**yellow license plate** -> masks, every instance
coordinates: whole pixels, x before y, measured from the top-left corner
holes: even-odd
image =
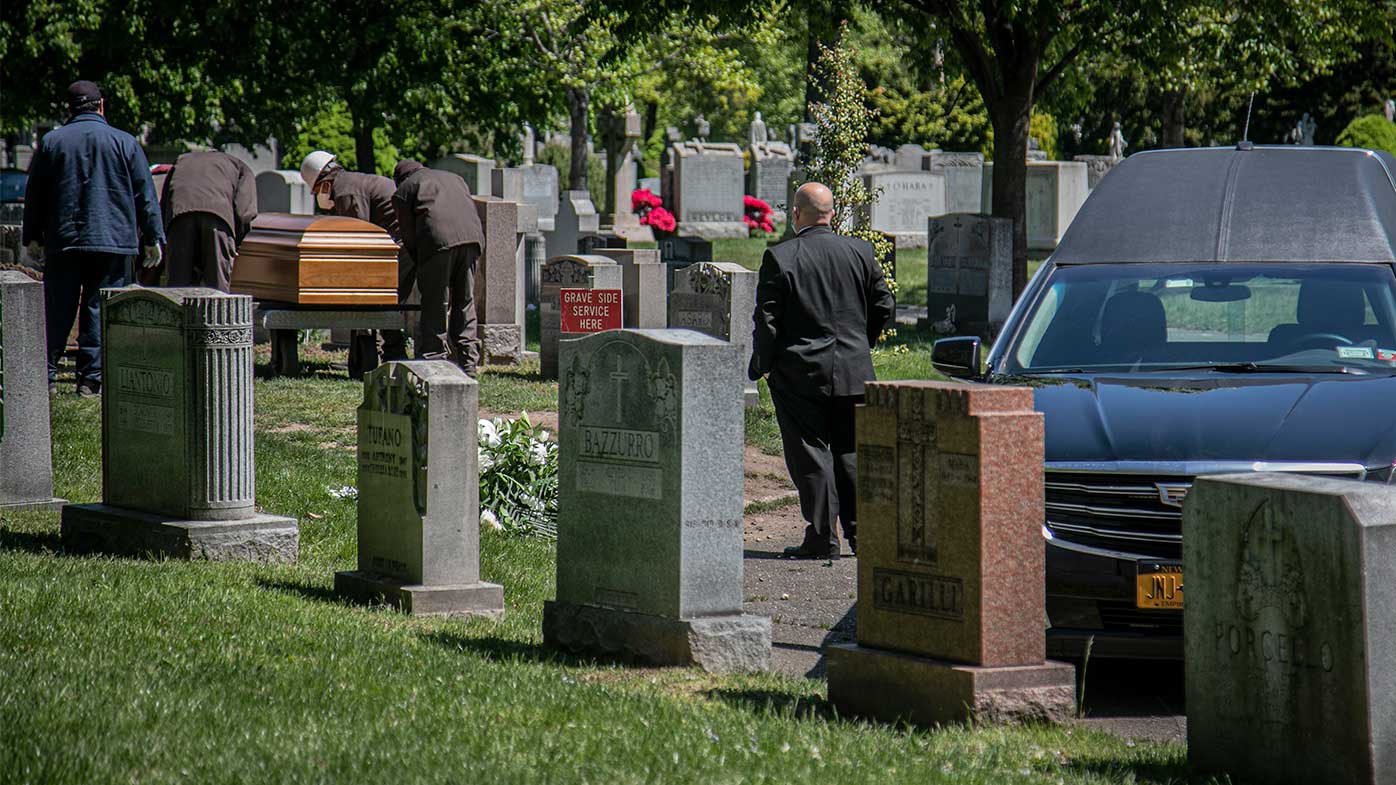
[[[1165,563],[1140,563],[1138,566],[1136,588],[1136,606],[1142,609],[1182,609],[1184,604],[1184,591],[1182,565]]]

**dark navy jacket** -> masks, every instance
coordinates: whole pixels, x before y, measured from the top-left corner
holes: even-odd
[[[81,113],[71,118],[65,125],[45,135],[31,162],[25,202],[22,236],[23,243],[40,242],[48,255],[70,250],[134,255],[142,245],[153,245],[164,240],[160,210],[146,157],[133,136],[110,126],[99,113]]]

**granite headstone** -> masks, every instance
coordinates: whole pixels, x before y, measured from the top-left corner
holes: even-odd
[[[739,356],[745,360],[751,356],[752,330],[752,315],[755,309],[756,273],[738,264],[722,262],[700,262],[677,271],[674,276],[674,287],[669,298],[669,328],[691,329],[731,343],[739,348]],[[756,383],[748,379],[745,361],[739,368],[735,382],[743,390],[745,406],[756,406],[760,398]]]
[[[743,155],[739,146],[725,143],[709,144],[690,142],[673,147],[674,171],[675,214],[679,232],[708,239],[748,237],[750,231],[743,220],[744,211],[743,198],[745,194]]]
[[[479,580],[479,503],[477,427],[478,384],[452,363],[443,361],[387,362],[364,377],[364,401],[358,410],[358,485],[357,514],[358,570],[335,574],[335,591],[362,601],[385,600],[412,615],[481,615],[497,617],[503,614],[502,586]]]
[[[1291,785],[1318,783],[1389,785],[1396,783],[1396,558],[1396,488],[1385,484],[1286,474],[1243,474],[1199,478],[1187,497],[1183,513],[1183,563],[1187,574],[1184,619],[1188,761],[1198,772],[1230,774],[1236,781]]]
[[[455,153],[445,156],[431,163],[430,168],[451,172],[460,176],[466,183],[472,195],[487,195],[492,193],[495,163],[492,159],[476,155]]]
[[[252,297],[199,288],[147,288],[103,289],[101,306],[104,364],[102,395],[103,503],[65,506],[62,518],[62,540],[68,549],[213,560],[295,561],[298,554],[298,528],[296,520],[259,512],[255,504],[253,397]]]
[[[1028,161],[1027,166],[1025,220],[1029,250],[1054,250],[1089,194],[1087,167],[1084,162]],[[992,214],[992,200],[993,162],[986,162],[983,167],[983,200],[981,213]]]
[[[986,328],[996,332],[1006,320],[1013,304],[1011,276],[1012,260],[1012,220],[976,214],[951,214],[928,219],[927,313],[929,321],[937,321],[947,314],[955,314],[950,320],[964,330],[973,331]]]
[[[946,213],[977,213],[981,211],[983,182],[982,170],[985,157],[980,153],[930,151],[925,158],[926,171],[945,176],[946,200]]]
[[[1075,668],[1045,660],[1044,550],[1040,533],[1044,518],[1043,417],[1033,410],[1032,389],[937,382],[868,383],[865,404],[857,412],[859,530],[857,644],[832,645],[828,651],[829,697],[840,713],[930,725],[951,721],[1063,721],[1074,714]]]
[[[518,217],[519,207],[517,203],[492,197],[473,197],[485,236],[485,244],[477,263],[474,294],[482,362],[490,364],[517,364],[523,360],[525,320],[525,288],[523,259],[519,252]]]
[[[600,225],[598,212],[587,191],[569,190],[562,193],[552,232],[545,232],[548,258],[578,253],[580,239],[584,236],[598,234]]]
[[[739,390],[730,382],[742,361],[733,345],[687,330],[622,330],[595,334],[562,343],[559,395],[559,484],[556,600],[544,603],[544,644],[552,648],[663,665],[695,665],[718,672],[765,670],[770,662],[771,632],[770,619],[743,614],[743,417]]]
[[[928,217],[946,214],[946,181],[944,176],[922,171],[886,171],[864,175],[866,187],[875,194],[880,188],[880,196],[870,207],[871,229],[897,236],[897,247],[926,247],[926,221]]]
[[[20,271],[0,270],[0,510],[60,507],[66,501],[54,497],[47,369],[43,284]]]
[[[270,170],[258,174],[255,180],[259,213],[271,213],[275,212],[308,215],[313,215],[315,211],[314,197],[298,171],[294,170]]]
[[[595,254],[612,259],[622,268],[623,318],[624,326],[630,328],[653,328],[662,329],[668,326],[667,314],[668,284],[667,267],[660,262],[659,251],[655,249],[602,248],[594,250]]]
[[[751,160],[748,178],[748,192],[771,206],[775,220],[785,220],[789,209],[789,183],[794,166],[794,154],[788,145],[780,142],[755,143],[751,148]]]

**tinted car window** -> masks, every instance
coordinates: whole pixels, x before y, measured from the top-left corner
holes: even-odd
[[[0,171],[0,202],[16,202],[23,201],[27,182],[27,173],[15,170]]]
[[[1319,369],[1388,373],[1396,368],[1396,276],[1390,266],[1353,264],[1283,265],[1246,264],[1201,266],[1121,264],[1056,267],[1006,358],[1007,373],[1027,373],[1069,369],[1087,371],[1147,370],[1242,363],[1312,366]]]

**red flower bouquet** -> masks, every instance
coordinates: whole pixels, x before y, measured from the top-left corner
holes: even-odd
[[[768,234],[774,232],[774,228],[771,217],[772,210],[769,204],[762,200],[749,195],[744,197],[744,212],[743,219],[753,236],[759,232]]]
[[[631,194],[632,211],[637,214],[640,223],[660,232],[671,232],[675,231],[677,223],[675,216],[663,206],[661,198],[648,189],[637,189]]]

